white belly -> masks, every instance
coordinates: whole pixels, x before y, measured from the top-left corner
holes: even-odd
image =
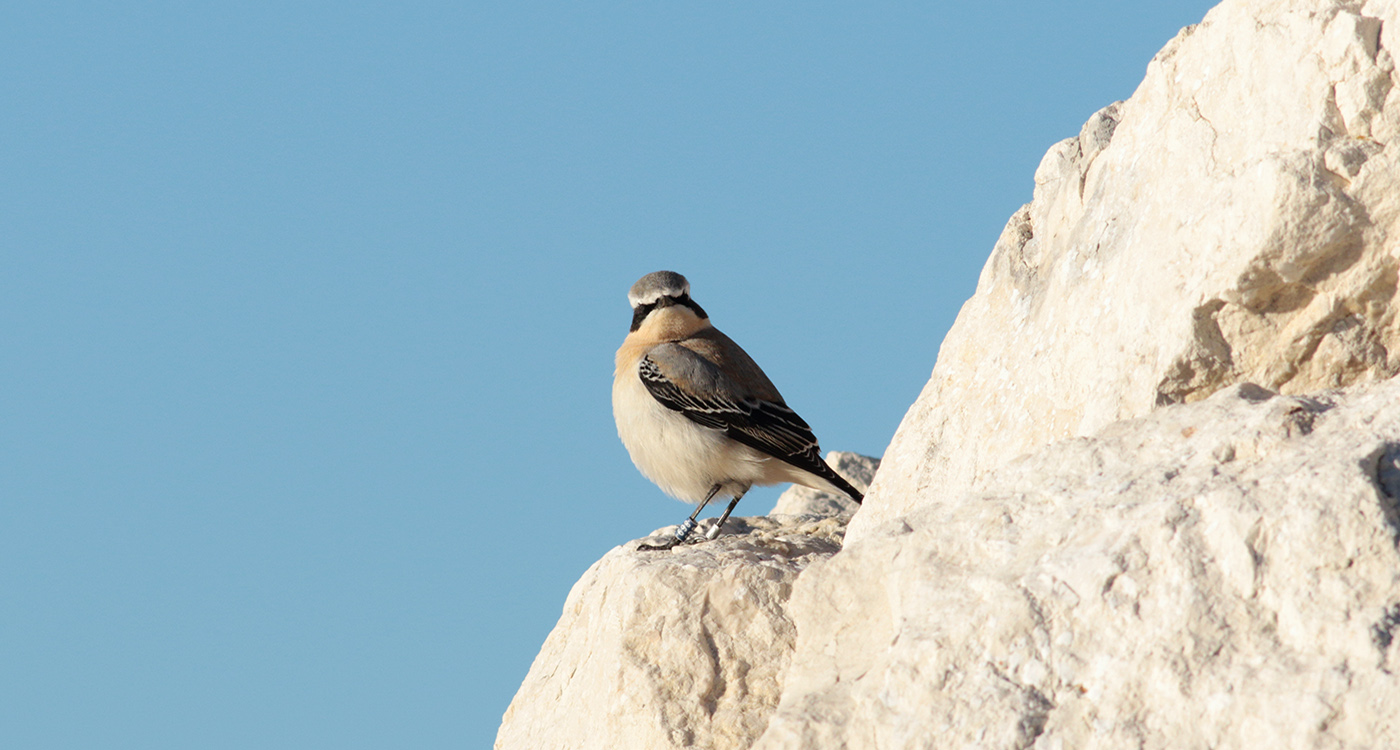
[[[655,401],[634,370],[622,374],[615,380],[613,390],[613,408],[619,436],[639,471],[669,495],[690,502],[701,502],[715,484],[725,485],[720,496],[743,490],[754,484],[770,484],[781,479],[769,479],[770,464],[783,464],[726,437],[721,431],[701,426]]]

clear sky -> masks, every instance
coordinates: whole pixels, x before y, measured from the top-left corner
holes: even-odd
[[[690,507],[669,499],[636,472],[617,439],[610,412],[612,357],[630,322],[625,291],[646,271],[681,271],[716,324],[746,346],[829,448],[880,454],[931,370],[939,344],[1008,216],[1028,199],[1039,157],[1102,106],[1131,95],[1153,53],[1210,7],[1199,0],[935,3],[725,2],[9,3],[0,18],[0,704],[0,748],[485,748],[576,578],[607,549],[682,519]],[[737,514],[766,513],[778,490],[753,491]]]

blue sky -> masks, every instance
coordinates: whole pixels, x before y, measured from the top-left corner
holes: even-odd
[[[1131,95],[1153,53],[1209,8],[1208,2],[799,3],[10,3],[0,24],[0,652],[0,746],[16,748],[485,748],[576,578],[609,548],[681,519],[688,510],[637,475],[615,435],[609,403],[613,353],[630,323],[625,291],[640,274],[664,268],[684,273],[715,323],[747,347],[829,448],[879,454],[927,378],[941,341],[1009,214],[1029,198],[1039,157],[1106,103]],[[752,492],[737,514],[767,512],[777,489]]]

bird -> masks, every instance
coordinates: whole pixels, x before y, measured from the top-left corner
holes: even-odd
[[[628,297],[633,313],[630,330],[617,352],[612,397],[618,435],[638,470],[670,496],[699,506],[664,544],[642,545],[642,549],[663,550],[685,542],[696,526],[696,517],[716,495],[733,498],[719,520],[705,536],[713,540],[739,501],[751,487],[788,482],[848,496],[860,504],[863,495],[821,458],[819,444],[808,423],[792,410],[759,365],[735,342],[712,325],[705,310],[691,298],[689,281],[679,273],[661,270],[641,277],[630,289]]]

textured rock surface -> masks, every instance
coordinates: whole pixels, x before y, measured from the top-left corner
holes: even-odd
[[[943,347],[928,386],[906,416],[837,555],[848,510],[830,498],[786,494],[769,519],[739,519],[717,543],[660,554],[615,549],[583,576],[505,718],[497,748],[1113,748],[1400,747],[1400,378],[1400,323],[1395,319],[1400,255],[1400,88],[1391,51],[1400,49],[1400,1],[1228,0],[1158,53],[1134,97],[1095,114],[1078,136],[1052,147],[1035,175],[1035,199],[1012,217]]]
[[[940,351],[934,374],[890,445],[865,507],[849,528],[852,540],[888,520],[967,488],[987,471],[1056,439],[1091,434],[1111,421],[1143,415],[1160,405],[1198,400],[1232,383],[1250,382],[1291,394],[1387,378],[1400,370],[1400,333],[1395,306],[1400,246],[1400,99],[1393,54],[1400,46],[1400,3],[1317,0],[1228,0],[1161,50],[1132,98],[1095,114],[1077,136],[1053,146],[1036,172],[1034,200],[1012,217]]]
[[[506,713],[495,746],[502,750],[716,748],[747,748],[761,732],[776,703],[796,635],[785,610],[794,580],[811,561],[829,556],[839,549],[844,520],[832,518],[786,525],[763,518],[731,519],[734,535],[666,552],[637,552],[635,542],[613,549],[586,572],[567,598],[563,612]]]
[[[1400,379],[1311,397],[1276,396],[1255,386],[1235,386],[1199,403],[1166,407],[1144,418],[1113,424],[1096,437],[1063,441],[991,473],[983,488],[882,525],[802,576],[789,605],[800,636],[781,702],[756,748],[1207,748],[1400,748],[1400,577],[1396,506],[1400,485]]]
[[[590,749],[747,748],[761,732],[776,703],[796,635],[785,608],[796,577],[810,564],[837,552],[854,504],[840,497],[794,486],[780,496],[774,518],[730,518],[720,539],[666,552],[638,552],[636,541],[614,549],[589,569],[571,591],[562,614],[507,711],[495,745],[500,750]],[[859,488],[867,485],[879,461],[856,454],[831,452],[826,459]],[[675,527],[658,530],[654,542],[673,533]]]

